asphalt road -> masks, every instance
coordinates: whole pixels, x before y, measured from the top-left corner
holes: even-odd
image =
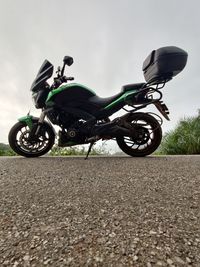
[[[46,157],[34,159],[0,157],[0,266],[113,266],[200,266],[200,156],[185,157],[156,157],[138,158],[120,157],[116,158],[108,157],[91,158],[86,161],[82,158],[56,158]]]

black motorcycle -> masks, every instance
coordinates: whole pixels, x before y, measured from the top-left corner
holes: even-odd
[[[53,83],[51,86],[46,82],[53,75],[53,66],[49,61],[45,60],[40,69],[31,87],[32,95],[36,108],[42,110],[41,114],[39,118],[33,116],[29,114],[19,119],[17,123],[10,130],[8,139],[11,147],[17,154],[27,157],[35,157],[42,156],[50,150],[55,142],[56,134],[52,124],[57,125],[61,128],[58,133],[58,146],[63,147],[85,144],[90,144],[86,158],[87,158],[93,145],[99,140],[108,140],[112,139],[116,141],[122,151],[131,156],[142,157],[152,153],[159,147],[162,137],[161,124],[162,120],[160,116],[151,113],[137,112],[151,104],[154,104],[163,116],[168,120],[169,111],[165,104],[161,101],[162,97],[161,88],[176,75],[182,71],[186,64],[188,55],[185,51],[177,47],[171,46],[160,48],[151,52],[143,64],[143,71],[146,82],[124,85],[119,93],[109,98],[102,98],[96,95],[94,91],[83,85],[76,83],[66,83],[75,79],[71,77],[64,76],[65,65],[69,66],[73,64],[73,58],[68,56],[64,57],[62,70],[59,66]],[[111,121],[109,117],[122,108],[126,111],[125,115],[116,118]]]

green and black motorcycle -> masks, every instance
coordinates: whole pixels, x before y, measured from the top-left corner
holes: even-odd
[[[143,64],[143,71],[146,82],[124,85],[119,93],[109,98],[102,98],[96,95],[94,91],[78,83],[66,83],[75,79],[71,77],[64,76],[65,65],[69,66],[73,64],[73,58],[68,56],[64,57],[62,70],[59,66],[53,83],[51,86],[46,82],[53,75],[53,66],[49,61],[45,60],[40,69],[31,87],[32,95],[36,108],[42,110],[41,114],[39,118],[33,116],[29,114],[23,117],[19,118],[17,123],[11,128],[8,138],[11,148],[18,154],[27,157],[35,157],[42,156],[50,150],[55,142],[56,133],[52,125],[56,125],[60,127],[58,134],[58,146],[63,147],[85,144],[90,144],[86,158],[87,158],[91,150],[93,144],[100,140],[108,140],[112,139],[116,141],[122,151],[131,156],[136,157],[142,157],[153,153],[158,147],[162,138],[162,133],[161,126],[162,120],[160,116],[151,113],[137,112],[153,103],[163,116],[169,121],[169,112],[165,104],[161,101],[162,97],[161,88],[176,75],[183,70],[187,61],[187,53],[183,50],[174,46],[168,46],[152,51]],[[125,114],[112,120],[108,117],[123,108],[126,112]]]

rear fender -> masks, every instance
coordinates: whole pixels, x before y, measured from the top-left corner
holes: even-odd
[[[169,121],[170,120],[169,115],[169,110],[167,106],[162,102],[164,101],[158,101],[155,103],[154,104],[158,110],[163,116],[165,119]]]

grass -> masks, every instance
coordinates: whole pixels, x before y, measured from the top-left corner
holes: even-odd
[[[0,156],[16,156],[16,153],[11,149],[9,145],[1,143],[0,144]]]
[[[85,156],[87,153],[88,147],[82,146],[70,147],[66,147],[62,148],[55,145],[51,150],[49,153],[49,155],[54,156]],[[17,156],[17,154],[11,149],[9,145],[1,143],[0,144],[0,156]],[[105,144],[101,144],[103,145],[97,148],[93,147],[90,153],[90,155],[108,155],[109,153],[106,148],[106,146]]]
[[[88,150],[88,146],[84,146],[66,147],[62,148],[55,145],[52,149],[49,154],[52,156],[84,156],[86,155]],[[97,148],[93,147],[90,153],[90,155],[108,155],[109,153],[106,149],[105,144],[101,145],[103,146]]]
[[[177,155],[177,154],[181,155],[186,154],[186,155],[193,154],[200,154],[200,114],[197,116],[185,118],[180,120],[176,128],[173,130],[169,132],[164,135],[163,140],[157,152],[157,154],[166,155]]]

